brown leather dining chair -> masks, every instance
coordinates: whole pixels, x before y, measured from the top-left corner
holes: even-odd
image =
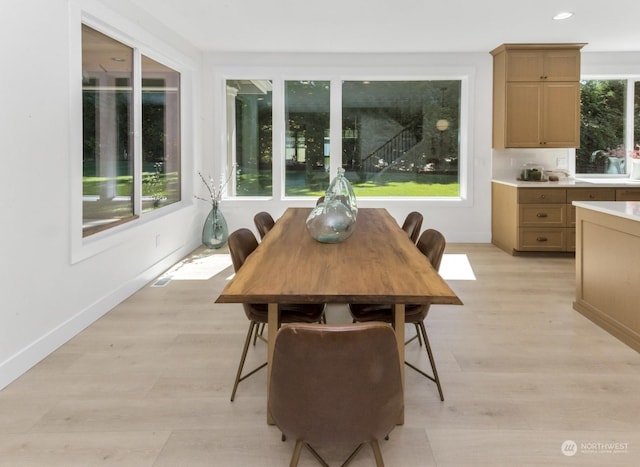
[[[243,376],[242,374],[250,342],[254,331],[257,333],[257,325],[268,322],[268,304],[243,304],[244,311],[249,321],[249,329],[247,333],[230,400],[234,400],[239,383],[259,370],[266,366],[266,362]],[[235,272],[238,272],[252,252],[258,247],[258,242],[252,231],[242,227],[228,236],[228,245]],[[302,322],[307,323],[320,322],[324,317],[324,304],[287,304],[279,307],[280,317],[278,326],[282,323]]]
[[[267,211],[262,211],[257,213],[254,217],[254,223],[257,229],[261,239],[274,227],[275,221],[271,215]]]
[[[396,338],[391,327],[383,323],[356,323],[352,324],[293,324],[283,326],[276,335],[271,374],[268,407],[276,424],[285,437],[296,442],[289,466],[297,466],[302,448],[306,447],[323,465],[328,466],[314,447],[345,447],[347,453],[356,447],[343,465],[348,465],[364,444],[371,444],[378,467],[384,465],[378,440],[386,437],[400,419],[403,409],[403,394]]]
[[[423,221],[423,215],[417,211],[413,211],[408,214],[403,223],[401,227],[408,235],[411,240],[416,243],[419,237],[421,228]]]
[[[432,370],[433,375],[429,375],[415,366],[405,361],[405,364],[430,380],[436,383],[441,401],[445,401],[435,362],[424,323],[431,305],[423,305],[407,304],[405,308],[405,323],[415,325],[417,336],[421,337],[420,342],[424,341],[427,354]],[[434,229],[427,229],[421,234],[416,246],[435,269],[439,269],[446,245],[445,237],[438,231]],[[393,324],[394,320],[392,307],[388,305],[372,304],[349,304],[351,314],[355,322],[380,321]],[[407,343],[413,340],[409,339]]]

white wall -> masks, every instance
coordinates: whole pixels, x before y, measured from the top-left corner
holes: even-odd
[[[491,129],[491,54],[446,54],[330,55],[208,54],[204,56],[124,0],[5,0],[0,18],[0,42],[3,53],[0,93],[0,133],[2,137],[2,182],[0,186],[1,227],[0,252],[4,265],[0,272],[0,389],[198,245],[206,206],[192,202],[193,191],[200,189],[197,171],[216,173],[225,150],[223,70],[244,67],[249,74],[264,67],[309,67],[359,70],[386,67],[393,76],[399,69],[462,68],[470,72],[468,135],[469,191],[465,204],[421,200],[401,201],[360,199],[360,207],[383,206],[400,221],[413,209],[424,213],[426,227],[440,228],[451,242],[490,242],[490,181],[492,173]],[[78,239],[81,226],[77,221],[77,180],[78,149],[79,93],[72,83],[79,80],[78,9],[83,9],[146,46],[184,65],[183,86],[186,91],[183,158],[184,188],[182,204],[95,239]],[[222,206],[231,230],[252,225],[253,214],[265,209],[277,217],[289,206],[310,206],[312,201],[250,200],[224,200]]]
[[[3,59],[0,90],[0,120],[2,181],[0,185],[0,257],[4,266],[0,269],[0,388],[5,386],[56,348],[198,245],[204,210],[193,203],[191,174],[199,164],[201,109],[187,104],[187,127],[185,135],[185,185],[188,192],[184,202],[172,208],[168,215],[156,215],[123,228],[119,236],[105,235],[98,241],[81,239],[81,224],[74,222],[74,207],[78,201],[71,196],[81,182],[71,177],[72,167],[77,167],[78,141],[72,138],[71,123],[79,120],[79,89],[72,89],[71,83],[81,79],[71,72],[78,69],[79,6],[112,25],[124,29],[132,38],[185,66],[184,85],[196,104],[201,101],[200,78],[200,54],[130,7],[125,0],[110,0],[108,9],[95,0],[8,0],[4,0],[0,17],[0,41]],[[72,260],[72,248],[85,250],[84,260]]]

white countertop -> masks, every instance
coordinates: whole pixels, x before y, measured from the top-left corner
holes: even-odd
[[[640,201],[573,201],[573,205],[580,208],[588,209],[599,212],[636,221],[640,221]]]
[[[592,178],[579,179],[569,178],[565,180],[555,182],[547,181],[540,182],[526,181],[522,181],[515,179],[493,178],[491,182],[499,183],[515,187],[548,188],[552,188],[556,187],[560,188],[575,187],[587,188],[600,187],[614,187],[618,188],[625,187],[640,187],[640,180],[631,180],[628,178],[597,178]]]

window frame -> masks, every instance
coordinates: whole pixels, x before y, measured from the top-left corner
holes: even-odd
[[[418,201],[435,205],[449,206],[453,205],[467,207],[473,205],[473,175],[472,156],[469,149],[470,133],[470,122],[474,109],[471,89],[475,84],[475,70],[470,67],[461,66],[449,67],[443,66],[399,67],[392,73],[384,67],[368,67],[366,71],[355,70],[348,66],[342,67],[325,67],[321,70],[312,66],[293,69],[274,66],[265,71],[265,67],[221,68],[219,72],[214,73],[214,80],[219,83],[218,94],[221,102],[226,102],[226,80],[264,79],[272,81],[273,141],[273,182],[271,196],[237,196],[227,192],[227,199],[234,201],[269,200],[291,203],[302,201],[309,201],[309,197],[285,196],[285,155],[286,133],[284,85],[286,81],[309,80],[330,82],[330,136],[331,146],[330,169],[330,180],[337,176],[337,169],[342,164],[342,81],[409,81],[454,80],[460,81],[460,117],[459,144],[460,150],[458,170],[460,192],[458,197],[418,197],[408,196],[366,197],[362,199],[395,203],[405,203],[409,201]],[[217,106],[223,128],[224,138],[219,138],[220,143],[219,152],[227,155],[217,168],[220,173],[226,173],[232,162],[234,143],[230,141],[231,132],[227,118],[227,105]]]
[[[105,10],[93,12],[72,4],[69,13],[69,39],[70,157],[70,261],[73,265],[134,238],[141,227],[158,219],[171,214],[194,203],[187,195],[192,188],[189,177],[185,177],[193,163],[185,157],[189,150],[189,114],[187,98],[191,92],[192,70],[194,66],[188,58],[167,47],[161,40],[155,37],[150,41],[145,32],[121,17]],[[82,77],[82,24],[87,26],[133,49],[134,70],[133,77],[133,107],[134,161],[133,176],[138,182],[133,184],[134,209],[133,216],[112,223],[103,229],[97,229],[87,236],[83,231],[83,177],[82,156],[83,152]],[[141,136],[142,114],[142,80],[141,59],[143,55],[180,73],[180,124],[180,200],[166,206],[148,211],[142,212],[142,140]],[[137,32],[137,35],[125,33],[124,29]],[[112,25],[121,23],[121,29]],[[152,42],[155,47],[146,46]],[[169,55],[177,57],[172,59]]]

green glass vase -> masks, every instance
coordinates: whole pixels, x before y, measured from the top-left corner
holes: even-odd
[[[202,243],[212,249],[217,249],[222,247],[227,243],[228,235],[228,227],[222,211],[219,207],[212,208],[204,222],[202,233]]]

